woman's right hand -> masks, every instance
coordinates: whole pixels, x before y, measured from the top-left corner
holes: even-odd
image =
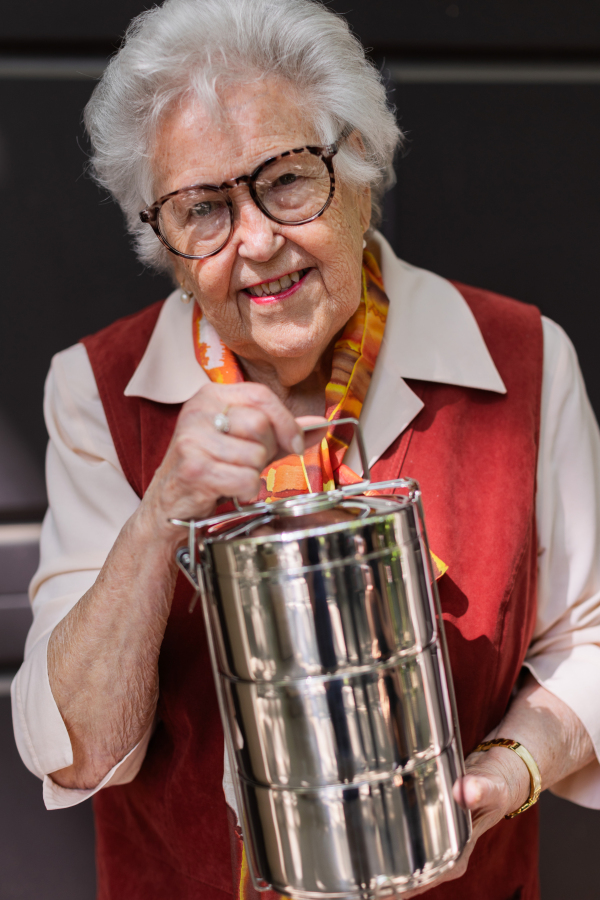
[[[147,734],[155,715],[158,692],[158,658],[170,611],[177,574],[174,552],[187,536],[185,530],[172,527],[168,519],[204,518],[211,514],[219,497],[236,497],[247,502],[259,493],[261,471],[278,455],[303,451],[302,425],[310,422],[308,418],[297,421],[270,389],[257,383],[222,385],[210,383],[183,405],[171,443],[138,509],[124,525],[93,587],[55,628],[48,646],[48,673],[53,694],[68,730],[73,750],[73,764],[50,775],[61,786],[80,789],[91,788]],[[231,431],[223,435],[214,427],[215,416],[226,411]],[[311,416],[311,423],[323,420]]]
[[[169,524],[169,518],[198,519],[211,515],[219,497],[236,497],[245,503],[257,496],[260,488],[260,475],[269,462],[281,454],[303,453],[304,443],[301,427],[292,414],[269,388],[261,384],[244,382],[230,385],[211,383],[206,385],[182,407],[172,439],[162,464],[157,470],[138,511],[139,517],[154,538],[165,542],[171,548],[181,543],[181,534]],[[214,419],[220,413],[226,413],[230,423],[230,433],[221,433],[215,428]]]

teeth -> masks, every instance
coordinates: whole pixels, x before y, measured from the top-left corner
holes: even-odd
[[[288,288],[294,283],[298,283],[305,273],[305,270],[296,271],[284,276],[278,280],[267,283],[267,282],[257,285],[252,286],[247,289],[252,295],[257,297],[273,295]]]

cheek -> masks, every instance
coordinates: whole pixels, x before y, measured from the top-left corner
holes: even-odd
[[[362,269],[362,246],[363,234],[358,213],[354,207],[347,203],[340,203],[339,207],[332,204],[330,220],[324,223],[324,232],[319,237],[317,246],[322,247],[323,261],[328,269],[337,273],[341,277],[350,278]]]
[[[201,261],[187,261],[187,278],[195,287],[195,295],[204,308],[215,304],[221,305],[225,302],[228,291],[230,275],[230,270],[225,260],[216,257]]]
[[[345,302],[357,302],[361,292],[362,272],[362,233],[350,227],[352,223],[348,223],[341,215],[325,239],[321,241],[324,280],[329,291],[337,294],[340,299],[344,297]]]

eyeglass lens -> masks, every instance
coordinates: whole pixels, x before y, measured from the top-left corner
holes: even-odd
[[[325,206],[329,198],[331,187],[330,175],[326,164],[321,158],[305,150],[301,153],[277,159],[261,170],[255,182],[256,197],[260,208],[274,218],[284,223],[298,224],[317,215]],[[231,215],[224,193],[216,189],[204,188],[193,188],[179,193],[165,202],[160,209],[159,224],[161,233],[171,247],[189,256],[205,256],[221,248],[227,240],[231,227]]]

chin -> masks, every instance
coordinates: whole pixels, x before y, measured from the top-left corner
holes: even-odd
[[[303,329],[291,324],[287,329],[279,327],[276,334],[264,334],[255,336],[256,343],[267,355],[281,359],[299,359],[305,356],[313,356],[321,348],[325,349],[329,340],[320,330],[317,334],[313,329]]]
[[[304,342],[279,342],[263,346],[263,351],[270,357],[278,359],[300,360],[304,358],[312,358],[316,354],[320,355],[321,341],[306,341]]]

